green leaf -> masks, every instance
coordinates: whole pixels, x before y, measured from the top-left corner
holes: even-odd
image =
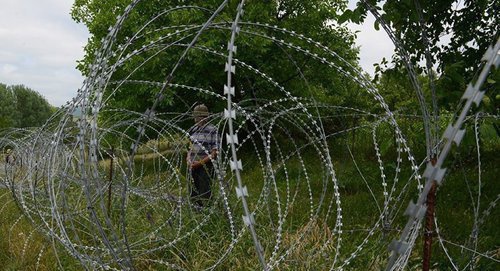
[[[342,13],[338,19],[338,23],[341,24],[345,23],[347,21],[351,21],[354,14],[352,10],[346,9],[343,14]]]
[[[480,128],[479,130],[481,138],[484,140],[490,140],[495,139],[498,137],[496,131],[493,126],[492,124],[483,124]]]

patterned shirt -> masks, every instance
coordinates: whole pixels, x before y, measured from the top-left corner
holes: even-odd
[[[202,159],[208,155],[214,149],[218,149],[218,136],[217,129],[215,126],[208,124],[201,126],[195,125],[188,130],[190,137],[191,142],[190,157],[191,161],[194,161]]]

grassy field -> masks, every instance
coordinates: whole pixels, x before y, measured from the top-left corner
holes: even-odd
[[[402,213],[411,198],[415,199],[417,195],[415,182],[397,202],[395,219],[389,228],[374,228],[380,214],[377,205],[382,205],[384,200],[378,165],[372,155],[357,155],[356,166],[345,151],[340,150],[333,154],[342,207],[342,241],[334,230],[337,217],[336,207],[329,211],[334,191],[332,185],[324,187],[325,169],[314,152],[306,150],[301,159],[306,162],[306,172],[297,156],[286,161],[286,169],[276,164],[274,181],[264,177],[259,162],[250,155],[245,160],[243,177],[248,187],[250,208],[256,211],[256,228],[267,258],[277,259],[281,256],[287,255],[276,270],[324,270],[330,268],[336,254],[340,263],[356,255],[344,269],[351,270],[379,270],[384,268],[388,256],[387,247],[390,241],[397,237],[406,220]],[[233,220],[229,221],[220,192],[219,185],[215,183],[213,207],[199,212],[186,205],[180,207],[179,215],[172,215],[176,206],[168,202],[151,200],[146,202],[138,196],[130,195],[128,209],[129,220],[127,229],[133,245],[132,249],[149,250],[165,245],[164,249],[137,256],[134,263],[138,270],[169,270],[160,260],[180,269],[199,270],[210,267],[223,258],[215,270],[257,270],[259,266],[251,237],[241,221],[241,202],[234,194],[233,184],[227,192]],[[43,236],[18,209],[8,189],[0,189],[0,261],[2,270],[82,270],[80,264],[63,250],[60,244]],[[449,167],[454,170],[446,178],[446,184],[438,190],[436,211],[442,238],[457,245],[445,243],[447,250],[459,266],[464,266],[474,254],[459,246],[467,246],[474,220],[473,207],[476,203],[474,197],[479,191],[477,184],[477,169],[474,162],[456,157]],[[495,208],[481,226],[476,251],[489,252],[488,256],[498,259],[500,251],[500,228],[495,220],[500,214],[499,209]],[[485,159],[481,167],[489,169],[482,174],[481,214],[500,192],[495,180],[500,172],[495,159]],[[140,187],[154,187],[156,178],[168,179],[168,174],[157,176],[148,175],[156,165],[155,156],[145,155],[139,157],[144,175]],[[444,251],[435,238],[432,262],[436,270],[450,269],[451,265]],[[420,270],[423,240],[419,237],[408,264],[409,270]],[[498,263],[483,257],[476,260],[476,270],[494,270],[500,267]],[[171,186],[173,193],[187,196],[187,187]],[[400,172],[400,190],[410,175],[407,169]],[[119,209],[119,199],[115,196],[112,204],[114,209]],[[394,175],[387,164],[387,179],[391,180]],[[120,220],[117,215],[112,217],[116,223]],[[285,219],[280,226],[280,217]]]
[[[0,261],[1,263],[0,270],[55,270],[59,269],[58,260],[64,266],[64,270],[81,270],[80,264],[62,251],[57,243],[53,243],[37,230],[33,225],[20,211],[13,200],[10,191],[2,187],[0,190]],[[53,248],[58,248],[59,253],[57,258]]]

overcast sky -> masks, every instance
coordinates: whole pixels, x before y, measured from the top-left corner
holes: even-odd
[[[8,85],[21,84],[39,92],[54,106],[60,106],[73,97],[83,81],[83,77],[76,68],[76,61],[83,57],[83,50],[89,35],[87,29],[82,25],[77,24],[71,19],[70,12],[73,0],[0,0],[1,7],[0,12],[0,82]],[[381,58],[392,56],[393,46],[383,31],[373,31],[373,18],[369,17],[363,26],[351,26],[353,30],[359,30],[357,44],[361,47],[360,58],[360,63],[364,70],[373,75],[373,63],[379,62]],[[350,8],[354,7],[356,1],[350,0]]]

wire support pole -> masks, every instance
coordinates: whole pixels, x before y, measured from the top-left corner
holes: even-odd
[[[486,92],[479,90],[489,74],[491,66],[499,67],[500,59],[499,53],[500,49],[500,37],[494,47],[489,47],[481,59],[486,62],[474,85],[469,83],[461,99],[466,101],[455,123],[448,126],[443,135],[446,142],[439,154],[435,166],[429,161],[426,169],[423,175],[427,180],[423,190],[420,195],[416,203],[411,201],[404,214],[409,217],[399,240],[393,240],[389,246],[391,253],[386,270],[394,270],[398,267],[404,267],[404,260],[411,251],[413,245],[413,241],[407,241],[416,224],[419,225],[425,214],[427,207],[425,202],[434,182],[441,186],[447,168],[441,168],[454,143],[458,146],[462,141],[465,131],[461,127],[473,103],[478,107],[485,93]]]

